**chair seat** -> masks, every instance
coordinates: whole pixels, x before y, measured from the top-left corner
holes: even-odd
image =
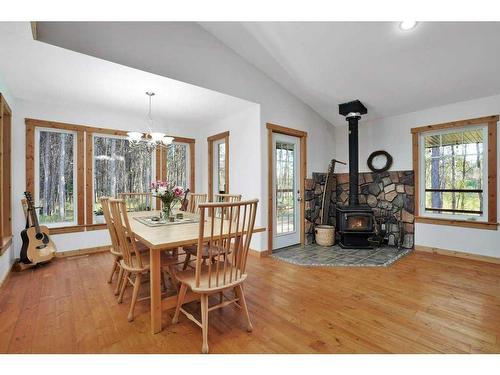
[[[149,252],[141,252],[141,256],[142,268],[137,266],[136,256],[132,255],[134,267],[130,267],[126,265],[123,259],[120,260],[120,265],[127,271],[132,272],[136,272],[141,273],[148,272],[150,267],[150,259]],[[161,252],[161,267],[167,267],[178,264],[180,263],[178,258],[173,256],[171,253]]]
[[[227,273],[226,276],[226,283],[223,285],[223,272],[224,262],[216,262],[211,265],[211,274],[210,287],[209,284],[209,265],[204,265],[201,267],[200,284],[197,288],[196,286],[195,269],[187,270],[176,273],[175,278],[180,282],[189,286],[190,289],[194,292],[200,293],[207,292],[216,292],[223,289],[232,288],[246,280],[247,274],[245,273],[240,276],[238,272],[238,278],[235,282],[235,275],[233,272],[232,282],[228,281],[230,277]],[[218,263],[219,269],[219,276],[218,283],[220,287],[217,286],[217,276],[215,271]],[[227,262],[226,267],[231,266]]]

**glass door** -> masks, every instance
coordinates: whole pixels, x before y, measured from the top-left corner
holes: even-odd
[[[273,249],[294,245],[300,243],[300,227],[299,223],[300,211],[300,185],[299,181],[300,171],[299,154],[300,156],[300,145],[299,138],[280,134],[278,133],[273,133],[273,209],[274,227]]]

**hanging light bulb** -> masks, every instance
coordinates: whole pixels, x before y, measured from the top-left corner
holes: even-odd
[[[154,123],[152,115],[152,97],[156,94],[153,92],[146,92],[146,94],[149,98],[149,105],[147,119],[149,129],[147,133],[144,133],[133,131],[127,133],[127,137],[130,145],[133,147],[144,147],[151,151],[158,147],[167,146],[173,142],[174,138],[166,135],[165,133],[152,131]]]

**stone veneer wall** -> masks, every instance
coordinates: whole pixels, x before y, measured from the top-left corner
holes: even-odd
[[[413,171],[392,171],[381,173],[374,173],[368,172],[359,174],[359,204],[366,204],[373,208],[377,218],[383,213],[387,214],[391,213],[395,216],[388,222],[389,245],[394,245],[399,234],[398,220],[403,220],[403,248],[412,248],[414,244],[414,176]],[[322,173],[313,173],[313,179],[306,179],[305,206],[305,217],[306,221],[305,230],[307,244],[314,243],[314,228],[320,221],[321,206],[326,175]],[[329,225],[335,225],[336,205],[348,205],[349,177],[347,173],[334,175],[334,185],[329,208]]]

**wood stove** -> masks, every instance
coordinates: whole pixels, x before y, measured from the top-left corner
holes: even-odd
[[[345,117],[349,124],[349,202],[348,206],[341,206],[337,207],[337,228],[340,238],[339,245],[343,248],[373,248],[373,246],[367,239],[375,234],[375,219],[373,211],[368,205],[359,205],[358,192],[359,159],[358,142],[358,122],[362,115],[367,113],[366,107],[358,100],[339,105],[339,113]]]

